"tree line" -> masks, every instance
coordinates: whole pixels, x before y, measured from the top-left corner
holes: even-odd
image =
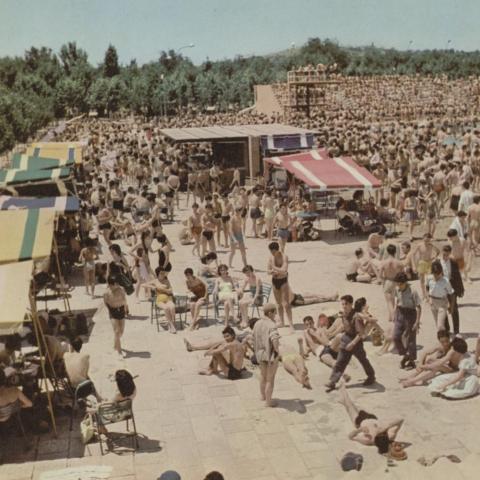
[[[52,49],[31,47],[22,57],[0,57],[0,152],[11,149],[16,142],[25,142],[40,128],[53,120],[95,110],[99,116],[111,115],[120,110],[131,111],[148,117],[173,113],[180,108],[192,106],[201,110],[208,106],[214,106],[220,110],[245,107],[253,104],[253,85],[286,81],[286,72],[297,66],[336,63],[338,71],[345,75],[414,74],[431,75],[445,74],[451,77],[466,77],[480,74],[480,52],[462,52],[451,50],[402,51],[375,47],[343,48],[333,41],[312,38],[305,45],[271,55],[242,57],[217,61],[207,60],[197,67],[188,58],[171,50],[162,52],[157,60],[140,66],[134,59],[127,65],[120,65],[116,48],[111,45],[106,50],[103,63],[95,67],[89,62],[87,53],[73,42],[63,45],[57,55]]]

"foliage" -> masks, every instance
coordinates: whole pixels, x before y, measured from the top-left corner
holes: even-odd
[[[272,55],[243,57],[214,61],[208,59],[197,67],[187,58],[172,50],[160,52],[158,60],[141,66],[134,59],[127,65],[119,65],[117,49],[111,44],[106,51],[103,63],[96,68],[89,63],[87,53],[73,42],[63,45],[57,55],[46,47],[33,47],[26,51],[23,58],[0,57],[0,152],[12,147],[15,141],[24,141],[34,134],[36,130],[53,119],[94,110],[100,115],[109,115],[123,108],[148,116],[173,113],[179,108],[191,105],[203,108],[214,106],[224,111],[232,106],[242,108],[253,104],[253,85],[285,81],[287,72],[296,66],[336,63],[339,72],[345,75],[376,75],[380,74],[425,75],[447,75],[450,79],[480,74],[480,52],[463,52],[447,50],[401,51],[393,49],[383,49],[373,46],[353,48],[345,48],[328,39],[311,38],[303,47],[289,49]]]

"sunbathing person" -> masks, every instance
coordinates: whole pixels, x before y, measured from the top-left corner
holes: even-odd
[[[457,337],[452,340],[451,345],[452,347],[446,355],[436,360],[424,364],[417,367],[417,373],[414,377],[401,380],[400,382],[404,388],[416,386],[421,386],[425,385],[427,381],[432,379],[439,374],[446,373],[452,373],[458,370],[460,361],[463,359],[464,355],[461,351],[462,345],[458,340],[463,340]]]
[[[370,259],[366,257],[362,248],[355,249],[355,260],[352,261],[347,270],[346,275],[346,279],[353,282],[370,283],[376,276],[378,272],[371,263]]]
[[[208,375],[221,373],[230,380],[236,380],[242,377],[243,362],[245,354],[245,346],[239,342],[232,327],[226,326],[222,332],[224,339],[218,346],[211,348],[205,352],[204,357],[213,357],[206,368],[201,368],[198,373]]]
[[[456,337],[452,340],[452,349],[462,356],[458,364],[458,371],[451,373],[442,374],[433,379],[431,383],[428,387],[432,396],[442,396],[443,398],[459,400],[471,397],[477,394],[479,387],[479,382],[477,374],[477,367],[474,356],[468,352],[467,343],[462,338]]]
[[[308,357],[309,351],[318,357],[320,361],[331,368],[335,366],[336,361],[340,347],[340,342],[343,331],[343,322],[340,316],[336,318],[332,316],[328,317],[323,312],[318,316],[317,328],[314,327],[312,316],[305,317],[303,321],[305,326],[304,337],[308,349],[304,353],[303,344],[303,339],[300,339],[300,351],[304,359]],[[342,374],[345,381],[350,381],[350,376],[347,374]]]
[[[289,287],[288,297],[290,305],[293,307],[309,305],[320,303],[333,302],[338,300],[339,294],[337,293],[329,295],[312,294],[312,293],[299,294],[294,293]]]
[[[280,354],[280,359],[286,372],[293,376],[295,380],[305,388],[310,389],[312,388],[310,382],[308,372],[302,353],[302,339],[298,337],[299,351],[295,351],[292,347],[280,344],[279,352]]]
[[[396,419],[390,422],[379,420],[376,416],[358,408],[353,402],[347,392],[345,387],[345,383],[341,381],[339,390],[340,394],[339,402],[344,406],[355,428],[349,435],[349,439],[360,443],[367,446],[376,446],[379,454],[385,454],[389,452],[391,444],[395,439],[404,422],[404,419]]]

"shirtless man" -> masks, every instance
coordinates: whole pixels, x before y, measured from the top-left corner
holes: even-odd
[[[229,267],[232,268],[233,258],[235,254],[237,249],[239,250],[242,258],[244,268],[247,264],[246,252],[243,225],[242,212],[242,208],[238,207],[235,209],[235,213],[230,221],[229,227],[230,231],[230,248],[229,263]]]
[[[192,215],[189,216],[188,221],[188,227],[194,240],[194,246],[192,250],[192,254],[195,255],[195,253],[200,257],[200,250],[202,227],[202,217],[199,210],[199,206],[196,202],[192,206]]]
[[[416,372],[417,374],[413,377],[407,378],[400,381],[403,387],[405,388],[425,385],[427,381],[433,379],[437,374],[457,372],[460,361],[464,358],[464,354],[455,351],[455,341],[459,339],[457,337],[452,340],[451,345],[453,344],[453,348],[450,348],[446,354],[437,359],[418,366]]]
[[[362,248],[359,248],[354,251],[356,257],[350,264],[347,270],[346,275],[347,280],[356,282],[365,283],[370,283],[375,276],[376,276],[376,272],[372,265],[370,260],[366,257]]]
[[[446,179],[446,173],[445,175],[446,166],[442,163],[439,170],[433,175],[432,182],[432,190],[436,193],[437,199],[436,203],[437,205],[437,216],[439,219],[441,212],[442,208],[445,201],[445,191],[446,187],[445,183]]]
[[[466,249],[467,247],[467,242],[459,237],[458,232],[454,229],[449,229],[447,233],[447,237],[450,243],[451,247],[451,256],[457,263],[460,271],[464,276],[466,272],[466,261],[465,259],[467,255]]]
[[[120,340],[124,332],[125,324],[125,318],[127,314],[128,308],[126,295],[124,289],[118,284],[117,280],[114,276],[110,275],[107,280],[108,285],[103,297],[104,298],[104,302],[108,310],[114,333],[114,350],[121,355],[122,351]]]
[[[277,236],[279,240],[280,248],[282,254],[285,250],[285,247],[289,237],[289,229],[291,222],[290,216],[288,215],[287,204],[282,204],[278,212],[275,217],[274,223],[277,227]]]
[[[470,233],[470,240],[474,249],[477,250],[480,242],[480,196],[476,194],[473,198],[473,204],[469,206],[467,212],[468,230]]]
[[[92,298],[95,297],[94,293],[95,289],[95,261],[98,257],[97,249],[94,242],[90,237],[85,240],[85,247],[81,251],[79,257],[79,261],[83,262],[83,266],[84,276],[86,291],[87,295],[91,294]],[[90,293],[89,288],[92,292]]]
[[[396,419],[390,422],[381,421],[376,416],[358,408],[353,402],[347,392],[345,387],[345,383],[341,381],[340,388],[340,396],[339,401],[345,408],[355,428],[349,435],[349,439],[360,443],[367,446],[376,446],[379,454],[385,454],[389,452],[390,443],[394,441],[398,433],[404,422],[404,419]]]
[[[212,358],[206,370],[201,369],[199,373],[209,375],[221,372],[224,376],[230,380],[236,380],[241,378],[245,353],[245,346],[237,340],[235,332],[232,328],[227,326],[222,332],[225,341],[217,347],[211,348],[203,356]]]
[[[396,258],[396,246],[392,244],[389,244],[386,249],[388,256],[385,260],[382,260],[379,271],[383,284],[383,290],[389,313],[389,321],[393,322],[394,307],[395,299],[395,289],[396,285],[394,280],[397,274],[404,271],[404,264]]]
[[[438,330],[437,335],[438,343],[433,347],[425,350],[420,358],[416,367],[407,377],[399,379],[399,383],[403,384],[405,382],[412,384],[407,386],[415,386],[420,375],[424,377],[424,372],[423,367],[441,358],[445,357],[451,348],[451,345],[449,333],[445,330]],[[420,378],[419,384],[423,384],[425,382]],[[443,373],[450,373],[450,370],[447,371]]]
[[[426,290],[426,278],[431,272],[432,261],[440,254],[440,250],[436,246],[432,244],[432,238],[430,234],[427,233],[423,235],[423,241],[413,250],[412,255],[414,262],[414,272],[419,274],[422,296],[425,301],[428,297]]]
[[[279,327],[285,327],[284,316],[286,312],[291,333],[295,332],[293,325],[292,310],[289,298],[290,287],[288,281],[288,258],[280,249],[278,242],[271,242],[268,247],[271,254],[267,264],[267,273],[272,275],[272,288],[277,305],[280,322],[279,323]]]
[[[255,188],[251,193],[249,197],[250,215],[252,222],[252,229],[254,238],[258,238],[257,225],[257,220],[262,217],[262,213],[260,209],[261,198],[257,194]]]
[[[304,337],[307,347],[306,352],[303,352],[303,343],[301,347],[301,352],[303,356],[307,357],[310,351],[321,360],[320,361],[331,368],[335,365],[340,347],[341,334],[343,333],[343,323],[341,317],[327,316],[324,312],[318,316],[317,327],[315,328],[312,317],[308,316],[303,319],[305,329],[304,332]],[[344,373],[342,376],[346,382],[350,381],[350,376]],[[321,351],[317,354],[319,347],[321,347]]]
[[[186,285],[188,289],[193,295],[190,299],[190,308],[192,320],[190,330],[194,330],[198,328],[198,322],[200,314],[201,307],[207,302],[208,293],[208,289],[206,283],[200,278],[195,276],[193,271],[190,267],[184,270],[184,274],[186,278]]]
[[[208,252],[216,252],[214,233],[216,228],[216,222],[213,216],[213,209],[211,204],[205,204],[205,211],[202,217],[202,224],[201,243],[202,257],[207,253],[207,244],[209,248]]]
[[[228,196],[226,196],[222,199],[221,206],[221,226],[223,231],[225,242],[225,247],[229,249],[229,231],[230,221],[232,216],[234,212],[234,208]]]

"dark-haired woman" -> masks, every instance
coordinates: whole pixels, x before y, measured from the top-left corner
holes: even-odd
[[[376,416],[358,408],[353,402],[346,390],[343,380],[340,385],[340,397],[339,401],[345,408],[355,428],[349,435],[349,439],[360,443],[367,446],[376,446],[379,454],[388,454],[391,444],[395,439],[404,422],[404,419],[396,419],[390,422],[381,421]]]

